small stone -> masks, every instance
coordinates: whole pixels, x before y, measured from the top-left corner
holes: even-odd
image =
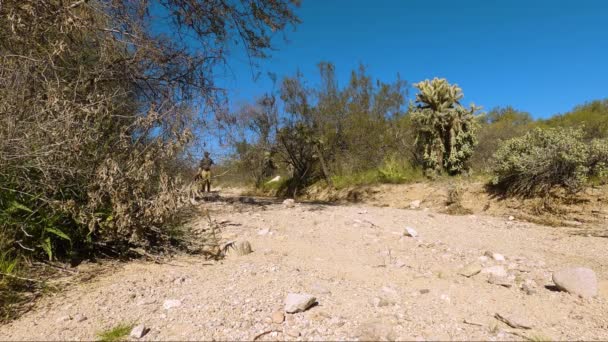
[[[444,301],[449,303],[451,301],[450,297],[446,294],[441,294],[440,299]]]
[[[263,236],[268,234],[270,231],[270,229],[266,228],[264,229],[262,229],[258,231],[258,235],[259,235]]]
[[[512,287],[513,283],[512,284],[511,280],[506,277],[501,277],[493,275],[495,274],[490,274],[489,278],[488,279],[488,283],[496,285],[503,286],[508,288]]]
[[[285,316],[283,312],[279,311],[275,311],[272,315],[272,322],[279,324],[283,323],[285,319]]]
[[[303,294],[289,293],[285,300],[285,311],[288,313],[293,313],[302,312],[306,310],[312,306],[316,301],[315,297],[307,294]]]
[[[498,266],[494,266],[483,268],[481,271],[482,274],[487,274],[492,275],[496,277],[507,277],[508,273],[507,272],[503,266],[497,265]]]
[[[67,316],[63,316],[58,318],[56,321],[57,322],[64,322],[72,320],[72,317],[68,315]]]
[[[509,216],[508,219],[510,221],[512,221],[516,218],[513,216]]]
[[[522,290],[528,295],[532,295],[536,293],[537,292],[531,282],[524,282],[522,285]]]
[[[553,281],[560,290],[586,298],[595,297],[598,293],[598,287],[597,278],[594,272],[590,268],[577,267],[575,268],[566,268],[554,273],[552,277]]]
[[[471,277],[481,272],[482,268],[482,266],[477,262],[473,262],[463,267],[459,272],[459,274],[464,276],[467,277]]]
[[[139,301],[138,301],[136,305],[140,306],[147,305],[155,304],[156,302],[156,300],[154,299],[143,299]]]
[[[495,261],[504,262],[506,260],[504,256],[502,254],[496,253],[494,253],[493,252],[492,257]]]
[[[133,338],[138,339],[142,338],[149,330],[143,324],[139,324],[132,329],[129,335],[129,336]]]
[[[166,310],[168,310],[179,307],[182,304],[180,300],[168,299],[170,300],[165,300],[163,304],[163,308]]]
[[[283,201],[283,203],[284,207],[288,208],[292,208],[295,207],[295,203],[294,199],[287,199]]]
[[[422,289],[418,292],[421,294],[426,294],[430,293],[430,290],[428,289]]]
[[[385,307],[391,305],[391,302],[384,298],[380,297],[374,297],[372,301],[373,306],[377,308],[381,307]]]
[[[421,200],[415,200],[411,202],[409,206],[411,210],[412,209],[416,209],[420,208],[420,206],[422,202]]]
[[[418,234],[416,230],[411,227],[407,226],[405,229],[404,235],[410,237],[414,237],[414,238],[418,236]]]
[[[79,323],[83,322],[87,320],[87,317],[79,313],[75,315],[73,319],[78,323]]]
[[[481,256],[477,259],[481,262],[484,263],[488,261],[490,259],[487,256],[483,255],[484,256]]]
[[[518,329],[530,329],[532,328],[532,324],[523,318],[523,317],[511,314],[504,314],[496,313],[495,318],[513,328]]]

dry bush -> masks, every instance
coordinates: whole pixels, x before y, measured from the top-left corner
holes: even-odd
[[[446,212],[452,215],[465,215],[472,214],[472,210],[464,207],[462,203],[465,189],[461,184],[450,184],[448,188],[446,204],[447,205]]]
[[[188,202],[191,188],[179,167],[205,116],[214,112],[223,101],[223,92],[214,85],[214,70],[222,63],[233,39],[239,37],[251,57],[263,57],[270,46],[269,32],[278,30],[297,22],[289,1],[220,1],[173,0],[160,2],[155,9],[150,1],[4,0],[0,5],[0,223],[3,243],[35,255],[47,255],[50,259],[73,250],[111,248],[119,252],[130,246],[149,246],[158,243],[160,231],[174,219],[177,209]],[[153,19],[165,28],[161,33],[151,28]],[[201,105],[196,111],[192,110],[194,103]]]

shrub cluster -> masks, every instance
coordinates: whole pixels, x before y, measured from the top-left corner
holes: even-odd
[[[594,175],[602,177],[606,175],[606,167],[608,160],[606,140],[595,140],[589,143],[584,140],[584,132],[580,129],[555,128],[549,129],[543,129],[537,128],[520,137],[506,141],[494,155],[492,169],[493,175],[492,184],[508,194],[527,197],[547,195],[554,188],[561,187],[572,193],[580,191],[590,177]]]

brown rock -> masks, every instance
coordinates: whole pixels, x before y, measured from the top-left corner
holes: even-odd
[[[280,311],[275,311],[272,315],[272,322],[278,324],[279,324],[283,323],[285,319],[285,315]]]

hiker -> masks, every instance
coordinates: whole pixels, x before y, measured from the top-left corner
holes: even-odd
[[[202,182],[203,190],[205,192],[210,192],[211,184],[211,167],[214,163],[210,156],[209,152],[204,152],[204,158],[200,161],[199,168],[199,172],[200,178]]]

